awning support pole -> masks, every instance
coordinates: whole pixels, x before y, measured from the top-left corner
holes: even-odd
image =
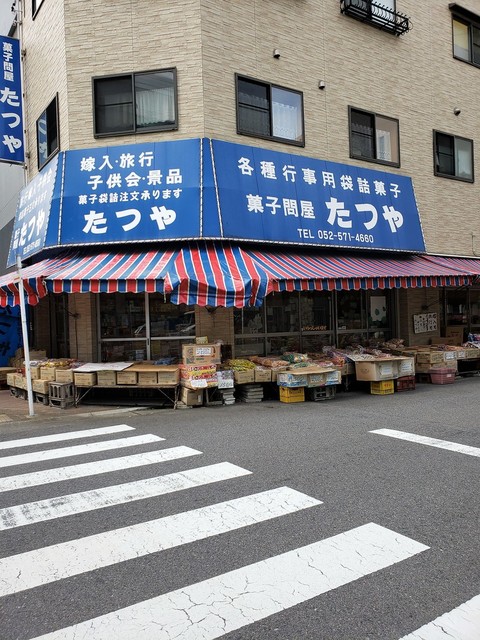
[[[30,363],[30,354],[28,338],[27,319],[26,315],[25,298],[22,274],[22,265],[20,256],[17,256],[18,287],[20,304],[22,332],[25,363],[25,372],[27,383],[27,389],[29,412],[29,416],[31,417],[35,416],[33,401],[33,394]]]

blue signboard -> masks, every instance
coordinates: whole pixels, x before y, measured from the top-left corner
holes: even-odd
[[[53,196],[58,164],[62,155],[55,157],[20,193],[10,247],[7,266],[13,266],[16,262],[16,258],[19,254],[22,260],[40,251],[44,248]]]
[[[66,152],[64,187],[61,210],[58,244],[66,245],[118,243],[185,238],[198,238],[201,234],[200,219],[201,167],[201,139],[86,149]]]
[[[24,147],[22,101],[20,50],[19,41],[5,36],[0,36],[0,54],[1,58],[0,75],[0,161],[11,163],[24,163]]]
[[[213,140],[213,156],[221,215],[223,238],[336,247],[414,251],[425,251],[423,234],[411,179],[400,175],[241,145]]]

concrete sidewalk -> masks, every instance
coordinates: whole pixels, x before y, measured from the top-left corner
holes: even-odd
[[[16,397],[11,394],[10,390],[0,390],[0,424],[4,424],[12,422],[33,420],[36,418],[47,419],[68,418],[76,416],[81,417],[89,416],[93,414],[97,415],[102,414],[106,415],[126,413],[146,408],[134,406],[136,407],[93,405],[82,405],[65,409],[47,406],[37,402],[33,403],[34,416],[29,416],[29,401]]]

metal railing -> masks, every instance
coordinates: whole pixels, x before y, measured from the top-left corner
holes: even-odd
[[[409,18],[403,14],[372,0],[340,0],[341,12],[353,18],[364,22],[398,36],[403,34],[409,31],[411,27]]]

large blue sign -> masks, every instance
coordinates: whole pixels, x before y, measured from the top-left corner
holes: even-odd
[[[24,259],[42,250],[45,245],[45,241],[53,199],[53,195],[58,165],[62,156],[56,156],[20,193],[10,247],[7,266],[13,266],[16,262],[17,255]]]
[[[213,140],[213,156],[220,208],[223,238],[300,244],[304,245],[393,250],[425,251],[425,245],[411,178],[400,175],[241,145]]]
[[[197,238],[201,235],[200,222],[201,165],[201,140],[189,140],[87,149],[66,152],[59,244],[68,245],[117,243],[186,238]]]
[[[24,148],[22,102],[20,47],[18,40],[0,35],[0,58],[1,62],[0,71],[0,161],[11,163],[24,163]]]

